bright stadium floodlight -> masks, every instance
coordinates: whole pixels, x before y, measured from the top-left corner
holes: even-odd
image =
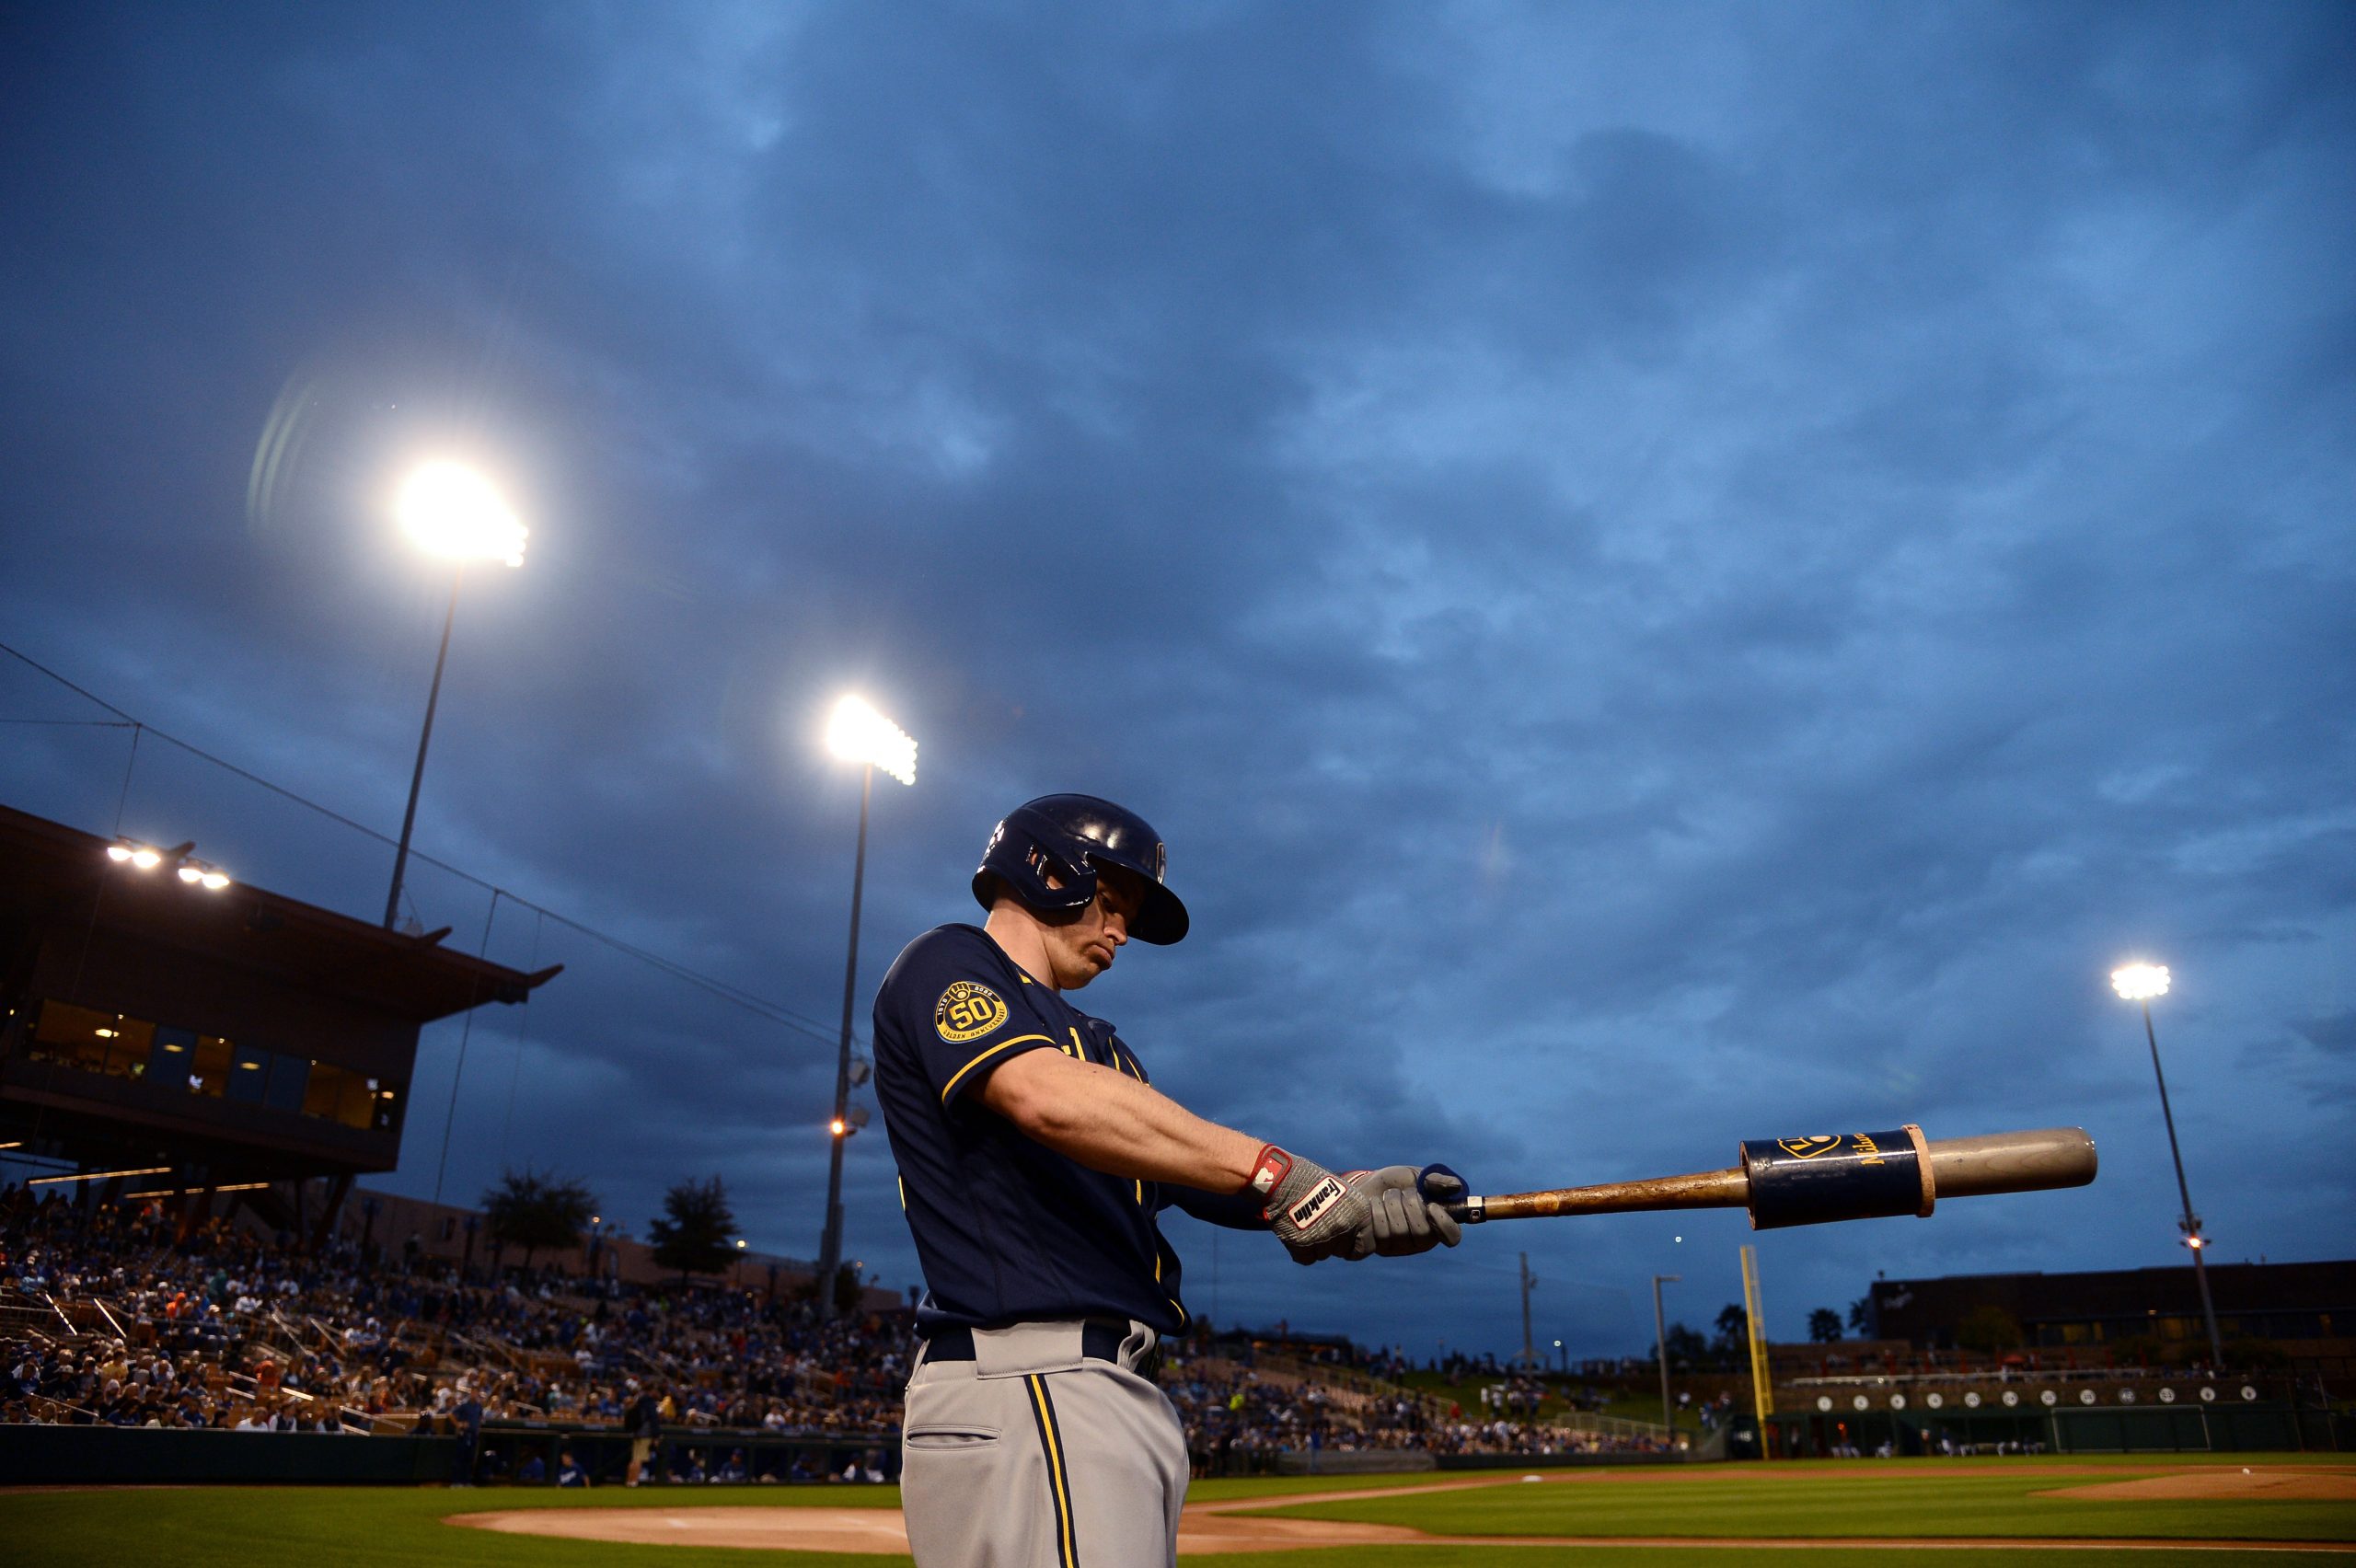
[[[232,880],[208,862],[184,858],[177,867],[176,873],[179,881],[191,886],[201,886],[208,891],[218,892],[226,888]]]
[[[159,852],[152,848],[142,847],[133,851],[129,857],[133,864],[143,870],[155,869],[161,864],[163,858]]]
[[[451,563],[454,569],[449,602],[435,663],[383,922],[387,930],[396,929],[419,795],[453,628],[460,583],[467,566],[495,561],[514,569],[522,567],[528,531],[488,478],[469,467],[445,460],[433,460],[413,470],[400,490],[394,511],[405,534],[422,549]],[[438,1176],[434,1202],[440,1198]]]
[[[427,552],[460,563],[498,561],[514,569],[522,566],[528,532],[488,479],[475,470],[447,460],[427,461],[413,472],[403,486],[396,510],[405,534]]]
[[[826,739],[829,749],[838,758],[876,767],[907,786],[915,783],[917,743],[903,730],[857,696],[845,696],[837,705],[830,718]]]
[[[2119,997],[2141,1006],[2182,1206],[2179,1221],[2182,1241],[2191,1253],[2211,1348],[2212,1372],[2223,1365],[2222,1341],[2203,1258],[2206,1242],[2201,1230],[2201,1221],[2191,1204],[2152,1018],[2151,999],[2169,994],[2172,979],[2167,966],[2138,962],[2119,966],[2109,976]]]
[[[118,843],[108,847],[106,853],[109,859],[117,863],[128,862],[133,858],[134,850],[126,845]]]

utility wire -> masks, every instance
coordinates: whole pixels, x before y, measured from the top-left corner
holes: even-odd
[[[519,1085],[521,1062],[528,1034],[530,1017],[527,1008],[514,1033],[514,1043],[511,1071],[511,1081],[500,1147],[500,1159],[502,1170],[506,1164],[509,1142]],[[527,973],[537,972],[545,922],[545,916],[537,916]]]
[[[502,897],[734,1007],[832,1046],[837,1043],[838,1032],[780,1004],[581,922],[412,847],[410,857],[494,895],[494,902]],[[0,641],[0,651],[116,717],[120,722],[109,727],[131,727],[138,734],[151,735],[230,774],[384,845],[396,846],[394,837],[145,722],[11,645]],[[28,722],[106,724],[101,721],[22,721]]]
[[[470,1004],[466,1010],[454,1073],[443,1141],[438,1161],[433,1201],[437,1207],[442,1200],[447,1159],[471,1029],[477,1008]],[[494,892],[487,916],[479,957],[487,959],[488,948],[502,893]]]

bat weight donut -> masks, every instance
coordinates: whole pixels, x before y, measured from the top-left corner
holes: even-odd
[[[1889,1132],[1810,1136],[1744,1141],[1740,1146],[1742,1167],[1749,1182],[1749,1210],[1753,1229],[1908,1215],[1929,1216],[1935,1197],[1927,1147],[1919,1127],[1910,1124]]]

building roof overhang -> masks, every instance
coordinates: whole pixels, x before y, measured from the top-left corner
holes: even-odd
[[[109,839],[0,805],[0,922],[41,926],[75,921],[126,938],[174,948],[275,983],[330,996],[381,1014],[424,1024],[487,1002],[519,1003],[563,969],[561,963],[528,974],[440,947],[449,928],[421,935],[403,934],[238,881],[215,893],[184,883],[166,866],[144,872],[108,859]]]

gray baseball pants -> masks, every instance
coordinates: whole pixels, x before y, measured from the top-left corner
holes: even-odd
[[[1157,1386],[1135,1370],[1157,1346],[1155,1330],[1133,1321],[1116,1363],[1082,1355],[1082,1323],[1073,1320],[975,1331],[973,1361],[920,1361],[907,1386],[903,1425],[903,1504],[907,1536],[918,1568],[1173,1568],[1179,1518],[1189,1477],[1182,1422]]]

